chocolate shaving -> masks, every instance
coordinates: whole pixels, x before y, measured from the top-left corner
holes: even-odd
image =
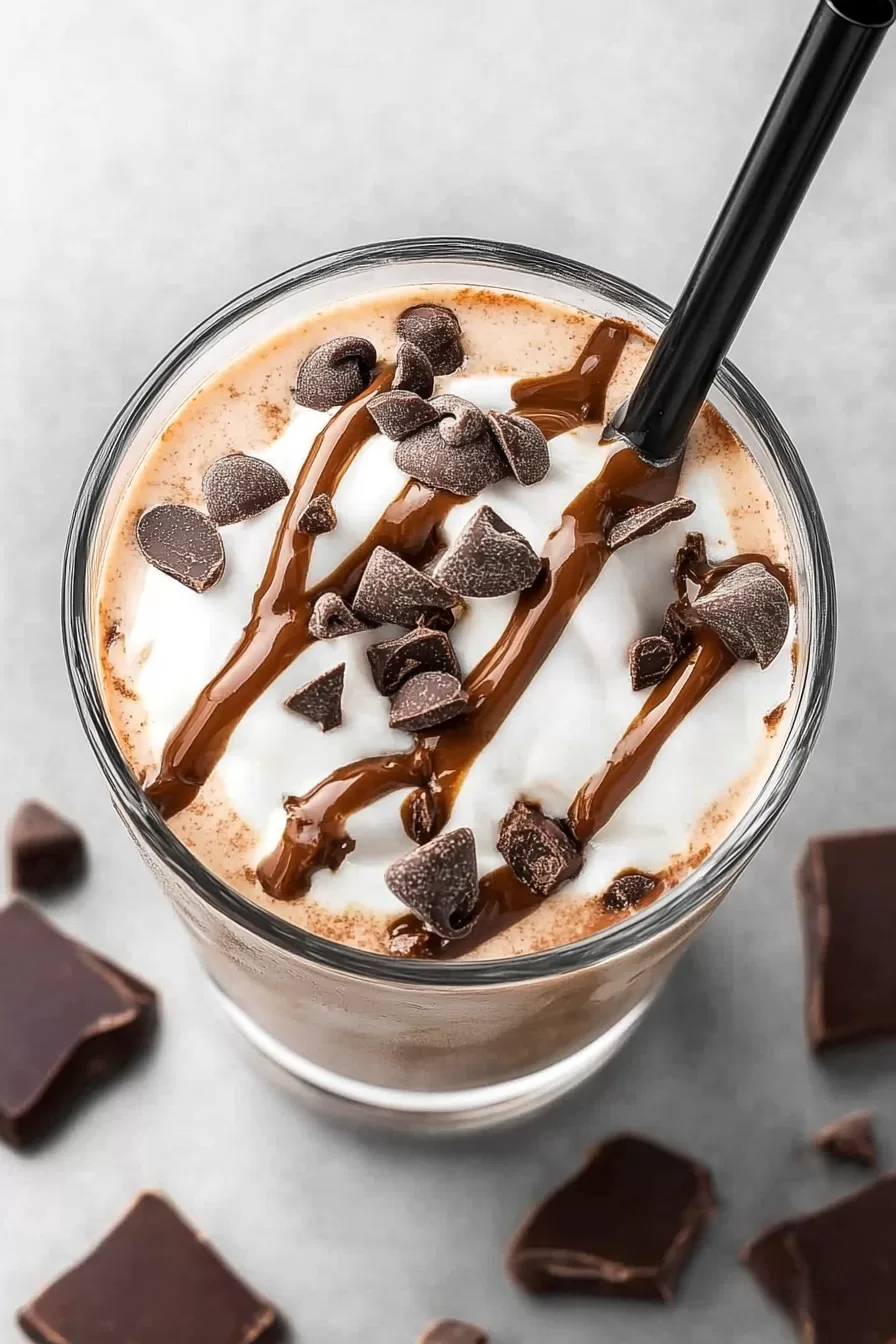
[[[359,619],[337,593],[327,593],[320,596],[315,602],[308,624],[308,630],[313,637],[320,640],[337,638],[363,632],[369,629],[365,622]]]
[[[396,639],[369,646],[366,652],[375,686],[383,696],[392,696],[412,676],[422,672],[444,672],[460,678],[460,670],[454,650],[446,634],[442,631],[421,627],[410,631]]]
[[[84,872],[86,851],[83,835],[75,826],[39,801],[30,800],[21,804],[12,818],[7,834],[11,884],[14,890],[41,893],[74,882]]]
[[[515,478],[524,486],[531,486],[541,481],[550,469],[550,454],[547,441],[541,429],[531,420],[521,415],[492,412],[488,413],[487,419],[494,437]]]
[[[657,887],[657,879],[644,873],[630,872],[617,876],[603,894],[600,902],[606,910],[613,913],[623,913],[635,906]]]
[[[521,882],[538,896],[547,897],[582,870],[582,855],[572,836],[559,822],[547,817],[537,805],[517,800],[501,821],[497,843],[498,851]]]
[[[634,540],[652,535],[668,524],[690,516],[696,510],[696,504],[687,498],[677,497],[670,500],[651,506],[635,508],[624,514],[611,528],[607,536],[607,543],[610,550],[616,550]]]
[[[401,313],[397,321],[397,332],[402,341],[410,342],[426,354],[435,375],[443,375],[456,371],[464,361],[460,325],[456,316],[450,309],[439,305],[421,304],[412,306]]]
[[[312,535],[318,535],[325,534],[335,529],[337,522],[337,518],[331,497],[325,491],[312,498],[298,516],[296,523],[296,529],[301,533]]]
[[[376,360],[376,350],[368,340],[360,337],[338,337],[324,343],[312,351],[298,367],[293,393],[295,401],[300,405],[321,411],[326,411],[349,402],[364,392],[371,380]]]
[[[737,658],[757,661],[761,668],[766,668],[778,654],[786,641],[790,619],[789,599],[783,584],[758,561],[741,565],[727,574],[707,592],[696,598],[691,607],[693,621],[714,632]]]
[[[439,413],[431,403],[415,392],[402,390],[392,390],[373,397],[368,404],[368,410],[379,431],[395,442],[422,428],[439,420]]]
[[[353,603],[353,610],[359,616],[373,623],[389,623],[414,627],[419,617],[435,611],[451,609],[453,597],[443,586],[413,567],[400,557],[382,546],[376,546],[363,572]]]
[[[467,597],[494,597],[524,590],[532,586],[542,571],[542,561],[522,534],[513,529],[489,506],[483,506],[466,524],[439,561],[434,572],[436,578],[454,593]]]
[[[409,341],[401,341],[398,347],[392,384],[392,390],[404,390],[416,393],[424,398],[431,397],[434,386],[434,375],[432,366],[424,351]]]
[[[636,692],[658,684],[665,678],[675,665],[680,656],[674,644],[663,635],[648,635],[637,640],[631,647],[629,654],[629,665],[632,688]]]
[[[390,865],[385,874],[386,884],[395,896],[417,915],[426,928],[440,937],[451,940],[461,938],[470,932],[474,920],[478,889],[476,854],[473,833],[469,828],[461,828],[441,835]]]
[[[318,724],[324,733],[342,724],[342,699],[344,687],[345,664],[342,663],[313,679],[285,700],[285,708]]]
[[[196,592],[202,592],[213,586],[223,575],[225,564],[225,554],[220,536],[208,517],[190,506],[177,504],[166,504],[155,507],[141,515],[136,528],[138,546],[147,561],[156,568]]]
[[[870,1115],[866,1112],[857,1112],[840,1118],[821,1129],[813,1139],[814,1146],[835,1160],[865,1168],[873,1168],[877,1162],[876,1139]]]
[[[418,1344],[489,1344],[489,1336],[475,1325],[452,1319],[444,1319],[431,1325],[419,1336]]]
[[[466,712],[468,705],[468,697],[457,676],[442,672],[423,672],[412,677],[401,686],[392,699],[389,721],[390,727],[414,733],[418,733],[450,720]]]
[[[235,453],[218,458],[206,471],[202,481],[202,490],[209,517],[219,527],[244,521],[266,510],[289,494],[289,487],[281,474],[267,461],[241,453]]]

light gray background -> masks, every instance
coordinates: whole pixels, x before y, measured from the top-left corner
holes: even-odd
[[[791,1337],[736,1261],[741,1245],[771,1219],[811,1207],[859,1184],[804,1149],[807,1133],[856,1104],[877,1107],[887,1164],[896,1152],[896,1047],[847,1049],[822,1067],[807,1056],[801,1032],[801,964],[791,871],[805,836],[816,829],[891,822],[896,719],[892,713],[896,296],[896,37],[884,48],[736,346],[735,358],[770,399],[805,456],[830,526],[839,572],[842,630],[836,691],[819,748],[777,833],[683,963],[637,1039],[603,1075],[549,1115],[521,1129],[471,1141],[422,1145],[346,1132],[305,1113],[248,1068],[210,1009],[185,938],[113,816],[69,701],[57,626],[57,586],[65,530],[79,481],[107,424],[144,374],[187,329],[236,292],[292,263],[351,243],[410,234],[473,234],[526,242],[588,261],[674,300],[810,13],[804,0],[624,0],[372,0],[264,0],[36,0],[6,7],[0,44],[2,287],[0,291],[1,812],[33,792],[75,816],[91,836],[91,880],[52,907],[59,922],[159,986],[165,1024],[155,1053],[33,1157],[0,1150],[0,1341],[18,1339],[12,1311],[101,1236],[141,1186],[164,1187],[258,1289],[284,1309],[304,1344],[409,1344],[427,1318],[453,1312],[487,1324],[498,1344],[587,1341],[776,1344]],[[672,1308],[523,1299],[505,1279],[502,1249],[522,1214],[576,1165],[591,1142],[620,1127],[640,1129],[698,1154],[712,1166],[723,1204]]]

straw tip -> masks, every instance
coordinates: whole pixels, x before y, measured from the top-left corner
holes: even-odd
[[[870,29],[882,29],[891,26],[896,18],[896,3],[892,0],[824,0],[828,7],[836,16],[853,25]]]

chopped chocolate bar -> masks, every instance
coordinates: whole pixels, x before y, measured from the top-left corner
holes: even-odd
[[[344,685],[345,664],[342,663],[315,678],[289,696],[285,703],[286,708],[318,724],[324,733],[342,724],[342,700]]]
[[[337,593],[325,593],[318,598],[314,605],[308,626],[309,631],[315,639],[331,639],[362,632],[369,629],[366,623],[359,619]]]
[[[197,592],[204,592],[221,578],[225,565],[225,554],[220,535],[208,517],[190,506],[178,504],[165,504],[150,509],[139,517],[136,529],[136,539],[144,557],[152,566]]]
[[[152,989],[59,932],[25,901],[15,901],[0,910],[0,1137],[20,1148],[40,1140],[98,1082],[121,1071],[150,1039],[156,1022],[156,998]]]
[[[254,1294],[162,1195],[150,1192],[140,1195],[129,1211],[88,1256],[43,1291],[31,1304],[20,1311],[18,1321],[25,1333],[38,1344],[249,1344],[274,1339],[278,1323],[274,1308]]]
[[[715,633],[738,659],[756,660],[762,668],[768,667],[786,642],[790,619],[789,599],[784,585],[759,562],[751,562],[739,566],[726,575],[707,592],[695,599],[691,607],[694,620]]]
[[[602,1142],[582,1171],[553,1194],[533,1214],[510,1243],[509,1266],[512,1277],[529,1293],[560,1292],[648,1299],[667,1302],[673,1300],[681,1271],[715,1206],[710,1172],[700,1164],[638,1135],[619,1135]]]
[[[366,652],[375,686],[383,696],[392,696],[411,676],[427,671],[448,673],[460,679],[460,670],[454,650],[446,632],[420,627],[409,631],[396,639],[369,646]]]
[[[525,887],[542,897],[547,897],[581,870],[582,856],[576,843],[564,826],[545,815],[537,805],[517,800],[501,821],[496,848]]]
[[[511,527],[490,507],[484,505],[466,524],[438,562],[433,575],[451,592],[467,597],[494,597],[520,591],[531,586],[540,575],[543,563],[524,536]]]
[[[616,877],[604,893],[601,902],[604,908],[610,912],[621,913],[629,910],[654,890],[657,885],[657,879],[644,873],[632,872],[622,874]]]
[[[790,1317],[799,1339],[807,1344],[889,1344],[896,1336],[896,1175],[888,1176],[866,1186],[858,1193],[804,1217],[792,1219],[770,1228],[744,1249],[741,1258],[773,1301]]]
[[[371,380],[376,360],[376,348],[367,340],[360,337],[337,337],[314,349],[298,367],[293,393],[294,399],[299,405],[322,411],[347,403],[365,391]]]
[[[425,398],[431,397],[434,387],[434,375],[432,366],[426,354],[417,346],[409,341],[401,341],[398,348],[392,384],[392,389],[414,392]]]
[[[629,664],[632,688],[636,692],[658,684],[665,678],[675,665],[679,657],[678,652],[674,644],[665,635],[649,635],[639,639],[632,645],[629,655]]]
[[[426,354],[434,374],[443,375],[456,371],[463,362],[460,325],[456,316],[451,310],[439,305],[422,304],[410,307],[401,313],[397,322],[398,335],[404,341],[410,342]]]
[[[288,495],[289,487],[281,474],[269,462],[241,453],[235,453],[218,458],[207,470],[202,481],[202,490],[209,517],[218,526],[231,525],[248,519],[266,510]]]
[[[476,852],[473,832],[467,828],[461,828],[441,835],[390,865],[385,874],[386,884],[395,896],[416,914],[426,928],[440,937],[451,940],[461,938],[469,933],[474,921],[478,889]]]
[[[816,1134],[813,1141],[816,1148],[836,1160],[866,1168],[873,1168],[877,1162],[876,1139],[870,1115],[866,1112],[857,1112],[845,1116],[827,1125]]]
[[[319,535],[327,533],[335,529],[337,522],[335,510],[330,495],[322,492],[311,499],[299,515],[296,525],[299,532],[311,535]]]
[[[851,1039],[877,1034],[896,1034],[896,980],[891,953],[896,931],[896,829],[818,837],[809,842],[798,872],[798,887],[802,908],[806,973],[806,1018],[809,1040],[816,1049]]]
[[[377,546],[367,563],[353,602],[353,610],[359,616],[373,623],[391,623],[411,627],[415,626],[419,617],[433,611],[450,609],[454,598],[443,586],[413,567],[400,557],[382,546]]]
[[[476,1326],[457,1320],[447,1319],[436,1322],[428,1327],[418,1339],[418,1344],[489,1344],[489,1336]]]
[[[466,712],[469,699],[458,678],[452,674],[434,671],[416,674],[403,684],[392,699],[389,721],[391,727],[414,733],[422,732],[437,725],[448,721]]]
[[[85,868],[86,852],[83,835],[75,826],[39,801],[29,800],[19,806],[7,830],[11,884],[14,890],[40,893],[69,883],[81,876]]]
[[[687,498],[677,497],[652,506],[635,508],[623,515],[611,528],[607,536],[607,544],[610,550],[616,550],[634,540],[652,535],[668,524],[690,516],[696,510],[696,504]]]
[[[426,425],[439,421],[439,413],[431,403],[415,392],[403,390],[392,390],[373,397],[368,404],[368,410],[378,429],[391,440],[398,441]]]
[[[545,436],[535,423],[522,415],[489,412],[487,418],[494,437],[513,474],[522,486],[529,486],[540,482],[550,469],[550,451]]]

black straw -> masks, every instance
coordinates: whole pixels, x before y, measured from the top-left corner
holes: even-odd
[[[821,0],[813,18],[702,253],[628,403],[618,413],[612,429],[651,463],[672,460],[682,447],[714,379],[854,95],[896,13],[893,0]]]

